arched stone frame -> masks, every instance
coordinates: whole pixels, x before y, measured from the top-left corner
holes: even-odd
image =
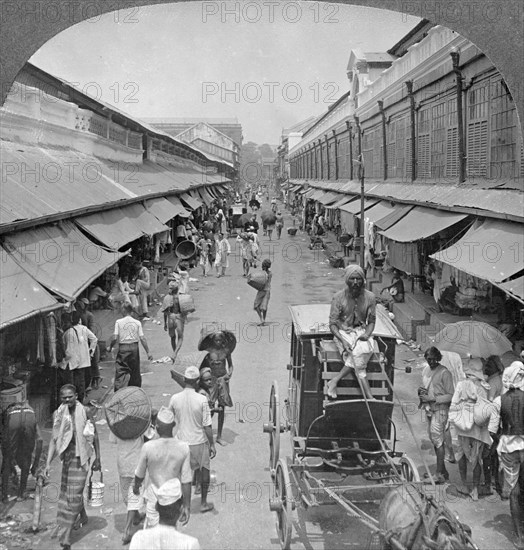
[[[524,95],[523,91],[524,59],[523,19],[524,5],[520,0],[318,0],[324,2],[373,7],[425,18],[456,31],[479,47],[491,60],[503,76],[513,96],[521,126],[524,112]],[[181,0],[25,0],[0,0],[2,37],[1,41],[2,49],[0,61],[1,100],[2,104],[17,74],[27,60],[52,37],[69,27],[91,17],[114,11],[136,7],[177,2]]]

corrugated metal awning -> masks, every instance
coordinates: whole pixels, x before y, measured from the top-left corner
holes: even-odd
[[[392,226],[405,216],[409,212],[415,207],[411,205],[397,205],[393,211],[382,218],[376,221],[375,224],[379,229],[385,230]]]
[[[210,195],[209,191],[205,188],[198,188],[198,193],[202,200],[206,206],[210,206],[214,201],[215,199]]]
[[[454,267],[469,274],[495,283],[499,283],[519,273],[523,269],[524,247],[524,228],[522,224],[492,220],[487,220],[474,224],[466,234],[452,246],[431,255],[431,257]]]
[[[445,211],[416,206],[400,220],[388,229],[380,232],[384,236],[392,240],[399,242],[413,242],[427,238],[465,219],[468,216],[464,214],[456,214]]]
[[[357,196],[342,195],[340,199],[338,201],[331,205],[327,206],[327,208],[332,209],[339,209],[344,205],[349,203],[358,198]]]
[[[125,255],[117,252],[110,252],[88,240],[70,221],[65,221],[57,225],[48,225],[5,236],[4,246],[22,268],[43,286],[56,294],[69,301],[74,300],[90,283]]]
[[[341,206],[340,209],[341,210],[355,215],[361,212],[361,200],[356,200]],[[366,210],[370,208],[379,202],[378,199],[374,199],[370,200],[365,198],[364,205],[364,209]]]
[[[0,252],[2,256],[2,270],[0,281],[0,328],[4,328],[35,315],[64,307],[52,296],[32,277],[21,268],[7,251],[0,247]]]
[[[184,193],[179,197],[193,210],[195,210],[202,206],[202,201],[193,197],[188,193]]]
[[[123,209],[127,217],[131,219],[145,235],[153,235],[164,232],[169,230],[169,227],[160,222],[154,215],[149,212],[139,203],[137,203],[127,206]]]

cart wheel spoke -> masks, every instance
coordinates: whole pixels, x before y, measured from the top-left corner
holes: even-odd
[[[274,475],[277,463],[279,459],[280,445],[280,406],[278,386],[277,382],[273,381],[270,395],[269,408],[269,424],[271,429],[269,438],[270,456],[270,461],[269,465],[272,477]]]
[[[420,478],[418,470],[415,464],[411,458],[407,456],[402,456],[399,463],[400,468],[400,472],[404,480],[408,482],[420,482]]]
[[[274,499],[278,504],[276,512],[276,528],[279,540],[283,550],[288,550],[290,546],[292,531],[292,526],[294,503],[288,468],[285,462],[281,458],[276,465],[274,487],[275,494]]]

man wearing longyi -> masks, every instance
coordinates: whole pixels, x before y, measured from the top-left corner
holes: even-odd
[[[339,381],[343,378],[353,369],[358,377],[365,398],[373,399],[368,381],[366,377],[366,369],[367,363],[373,352],[374,342],[372,336],[376,319],[376,303],[374,294],[364,288],[365,276],[363,269],[356,265],[350,265],[346,267],[344,276],[346,288],[336,293],[332,298],[329,320],[330,329],[334,336],[334,340],[344,360],[344,366],[340,371],[328,384],[328,397],[336,398],[336,388]]]

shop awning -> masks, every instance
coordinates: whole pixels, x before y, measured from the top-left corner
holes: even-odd
[[[378,228],[384,230],[388,229],[396,223],[401,219],[409,212],[415,207],[412,205],[397,205],[393,211],[382,218],[377,220],[375,224]]]
[[[34,279],[19,266],[6,250],[0,247],[1,260],[2,264],[0,282],[0,327],[1,329],[35,315],[64,307],[52,296]]]
[[[145,235],[149,235],[151,236],[169,230],[169,227],[160,222],[154,215],[149,212],[139,203],[135,203],[126,207],[123,209],[127,217],[131,219]]]
[[[443,262],[469,274],[495,283],[499,283],[517,274],[523,269],[524,247],[524,234],[522,224],[507,222],[492,219],[488,219],[481,223],[474,224],[466,234],[452,246],[431,255],[434,259]]]
[[[312,195],[315,191],[316,190],[311,188],[307,189],[303,187],[298,191],[298,193],[304,195],[305,197],[307,193],[311,192]]]
[[[117,252],[110,252],[88,240],[70,221],[64,221],[57,225],[48,225],[6,236],[4,246],[13,257],[20,267],[47,289],[52,291],[68,301],[75,299],[90,283],[125,255]]]
[[[202,201],[193,197],[189,194],[188,193],[184,193],[179,197],[193,210],[195,210],[202,206]]]
[[[198,193],[202,200],[206,206],[210,206],[214,201],[215,199],[210,195],[209,191],[205,188],[198,188]]]
[[[342,206],[358,198],[355,196],[345,195],[341,195],[341,197],[338,201],[331,205],[327,206],[327,208],[332,209],[340,209],[341,207]]]
[[[164,224],[179,214],[179,208],[170,202],[165,198],[157,198],[145,201],[147,211],[155,216],[160,222]]]
[[[176,215],[183,217],[188,217],[191,215],[189,211],[183,206],[179,198],[178,197],[173,195],[174,196],[167,196],[166,199],[168,201],[177,209],[177,211]]]
[[[389,203],[385,201],[381,201],[373,206],[366,210],[365,214],[365,218],[367,218],[374,223],[394,211],[395,207]],[[360,218],[360,211],[355,215]]]
[[[319,197],[318,201],[327,206],[328,205],[337,202],[341,197],[341,195],[337,193],[333,192],[326,192],[321,196]]]
[[[207,190],[211,196],[215,199],[220,198],[220,196],[217,190],[213,187],[208,187]]]
[[[143,236],[144,234],[137,224],[127,215],[127,208],[117,208],[107,211],[103,211],[88,215],[75,218],[75,223],[88,233],[110,249],[116,250]]]
[[[320,197],[322,197],[325,193],[325,191],[321,189],[318,189],[309,197],[311,200],[318,201]]]
[[[390,239],[399,242],[413,242],[427,238],[465,219],[468,216],[464,214],[457,214],[439,210],[416,206],[408,214],[395,224],[388,229],[379,233]]]
[[[358,199],[346,204],[341,206],[340,209],[344,211],[355,215],[360,213],[361,207],[361,203],[360,199]],[[377,199],[365,199],[364,204],[364,209],[366,210],[370,208],[380,201]]]
[[[503,283],[499,283],[495,285],[501,289],[512,297],[524,304],[524,275],[516,279]]]

